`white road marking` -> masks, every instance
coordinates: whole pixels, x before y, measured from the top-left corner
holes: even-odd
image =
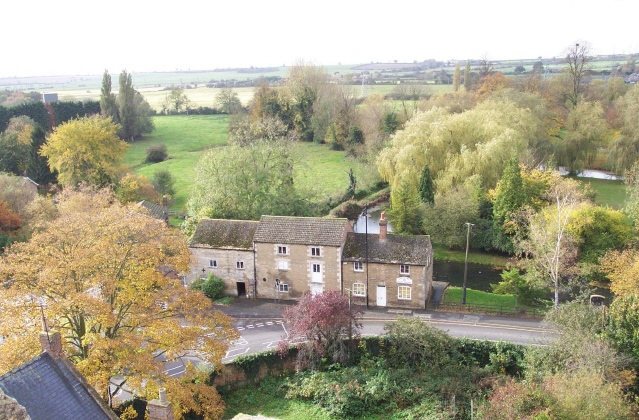
[[[226,356],[222,359],[225,359],[231,357],[236,357],[242,354],[246,354],[249,350],[250,347],[246,347],[242,352],[241,350],[243,349],[233,349],[226,352]],[[232,355],[231,354],[232,352],[236,352],[237,350],[238,354]]]
[[[237,327],[237,330],[240,331],[242,331],[246,329],[243,327]]]
[[[266,322],[266,325],[273,325],[273,322]]]
[[[247,328],[251,329],[255,327],[252,325],[247,325],[246,328]]]
[[[262,327],[265,325],[262,323],[257,323],[256,326],[258,327]]]

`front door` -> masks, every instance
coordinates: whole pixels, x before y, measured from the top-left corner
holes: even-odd
[[[236,282],[237,290],[237,296],[240,297],[245,296],[246,294],[246,283],[244,282]]]
[[[323,291],[323,285],[320,283],[311,283],[311,294],[314,295],[321,294]]]
[[[311,282],[316,283],[322,283],[322,279],[321,264],[317,263],[312,263],[311,266]]]
[[[379,307],[385,307],[386,305],[386,286],[382,286],[378,285],[377,288],[377,294],[376,305]]]

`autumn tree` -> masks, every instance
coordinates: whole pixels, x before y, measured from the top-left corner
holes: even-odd
[[[177,418],[192,410],[206,418],[219,418],[224,406],[214,387],[207,386],[195,368],[190,367],[183,378],[175,379],[164,373],[164,362],[160,360],[183,357],[197,351],[200,358],[218,370],[230,342],[238,337],[229,317],[213,309],[209,300],[201,293],[189,290],[162,269],[168,267],[178,272],[188,272],[189,254],[186,238],[138,209],[119,204],[108,190],[85,190],[78,192],[67,188],[59,204],[59,216],[54,220],[43,224],[28,242],[13,244],[0,261],[0,274],[5,286],[0,289],[0,333],[5,339],[0,358],[0,371],[4,372],[27,361],[39,352],[37,342],[43,312],[49,328],[59,331],[64,339],[63,352],[106,401],[124,384],[143,398],[155,397],[159,386],[166,387]],[[122,379],[110,391],[111,379],[116,376]]]
[[[124,154],[128,148],[127,144],[119,139],[118,134],[119,126],[110,120],[96,115],[76,120],[71,120],[57,127],[43,146],[40,153],[47,158],[51,169],[58,172],[58,181],[65,186],[74,186],[83,181],[95,186],[105,186],[116,181],[121,170]]]
[[[548,283],[553,287],[555,309],[559,304],[559,294],[563,281],[570,276],[572,270],[575,266],[577,254],[577,239],[568,233],[568,224],[572,212],[583,199],[583,196],[576,181],[569,179],[561,179],[552,186],[547,193],[548,207],[539,212],[530,212],[528,216],[529,222],[527,236],[519,241],[517,245],[519,250],[523,255],[528,257],[530,275],[538,274],[541,282]]]
[[[242,110],[243,108],[242,104],[236,91],[230,88],[222,88],[215,98],[215,103],[218,110],[224,113],[229,114],[235,114]]]
[[[7,203],[3,201],[0,201],[0,254],[1,256],[5,248],[13,242],[18,231],[22,225],[22,221],[18,215],[13,212],[9,208]]]
[[[133,174],[129,173],[120,179],[115,190],[115,195],[122,204],[135,203],[145,200],[152,202],[158,202],[159,195],[150,181],[146,176]]]
[[[118,105],[116,95],[112,91],[112,82],[111,77],[107,70],[104,71],[101,89],[100,102],[101,116],[111,118],[113,122],[119,122]]]
[[[296,305],[288,308],[283,312],[282,317],[287,329],[287,337],[280,345],[280,349],[284,349],[293,342],[299,342],[301,338],[303,343],[297,344],[298,350],[298,364],[303,367],[308,366],[316,369],[323,358],[345,365],[349,359],[349,342],[345,339],[357,337],[362,326],[360,320],[362,313],[361,309],[349,305],[349,298],[337,291],[327,291],[322,293],[314,295],[306,293],[301,297]]]
[[[293,126],[298,133],[302,141],[313,141],[314,135],[312,124],[313,110],[314,105],[317,99],[320,95],[320,91],[326,83],[327,75],[323,67],[314,65],[300,61],[290,68],[289,77],[286,88],[290,94]]]
[[[28,206],[37,196],[37,192],[32,188],[30,188],[29,181],[20,176],[9,175],[0,173],[0,201],[6,202],[10,210],[18,215],[21,219],[26,220],[28,216]]]
[[[30,118],[26,116],[18,116],[10,119],[7,127],[4,132],[0,136],[0,172],[11,173],[15,175],[23,175],[28,169],[30,159],[30,153],[32,149],[32,136],[35,130],[36,126],[35,122]]]

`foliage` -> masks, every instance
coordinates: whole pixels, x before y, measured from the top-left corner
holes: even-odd
[[[619,132],[610,148],[609,160],[616,173],[621,174],[632,167],[639,159],[639,122],[636,116],[639,112],[639,88],[636,84],[614,103],[618,114],[617,123],[621,125]]]
[[[495,197],[493,205],[493,220],[495,236],[494,242],[495,248],[507,252],[512,252],[514,250],[512,240],[515,233],[517,233],[517,226],[515,222],[515,212],[523,206],[526,198],[524,194],[523,183],[523,179],[518,157],[515,155],[509,161],[500,180],[497,185]]]
[[[146,149],[146,158],[144,163],[157,163],[165,161],[168,157],[167,147],[165,143],[155,144],[149,145]]]
[[[389,212],[395,232],[415,235],[422,233],[422,215],[420,211],[419,202],[417,192],[408,183],[404,183],[397,190],[393,189],[391,193],[391,209]]]
[[[27,220],[28,208],[29,204],[36,198],[37,192],[29,186],[29,181],[22,178],[23,177],[4,174],[0,173],[0,201],[6,202],[10,210],[24,220]]]
[[[224,280],[216,276],[209,272],[207,279],[201,284],[199,289],[210,299],[215,300],[223,297],[224,285]]]
[[[119,77],[119,92],[117,96],[120,128],[119,135],[121,138],[127,141],[131,141],[135,136],[135,131],[134,129],[136,116],[135,115],[135,108],[134,101],[135,91],[132,84],[132,75],[123,70]]]
[[[632,248],[619,251],[615,250],[611,251],[605,255],[601,262],[601,269],[606,272],[607,276],[610,280],[610,289],[617,297],[629,296],[639,289],[639,249]]]
[[[106,68],[103,76],[101,90],[100,101],[100,105],[101,115],[106,118],[111,118],[112,121],[119,122],[118,107],[116,96],[112,91],[112,82],[111,77]]]
[[[296,305],[286,309],[282,315],[287,328],[287,338],[279,344],[283,352],[291,341],[303,338],[304,342],[298,345],[298,366],[303,367],[318,368],[323,358],[343,365],[347,363],[349,358],[348,342],[343,339],[357,337],[362,326],[359,321],[362,311],[358,308],[351,308],[348,297],[337,291],[327,291],[320,294],[313,295],[306,293],[299,299]]]
[[[587,167],[592,164],[595,155],[603,143],[604,137],[608,127],[604,117],[604,112],[600,103],[581,101],[569,113],[565,126],[566,135],[558,154],[559,164],[564,165],[571,174],[577,174]]]
[[[183,107],[188,110],[190,101],[188,97],[185,93],[183,88],[179,86],[174,86],[166,96],[165,101],[163,105],[163,111],[167,113],[171,110],[175,110],[175,113],[179,113]]]
[[[590,63],[593,58],[590,54],[591,50],[590,43],[583,41],[578,42],[566,48],[564,52],[565,56],[564,62],[568,65],[565,69],[569,85],[565,94],[566,100],[573,106],[577,106],[582,94],[583,88],[583,82],[586,75],[590,68]]]
[[[22,225],[22,221],[20,217],[8,208],[8,204],[5,202],[0,200],[0,234],[6,235],[14,232],[18,230]]]
[[[153,175],[152,184],[157,193],[163,196],[166,195],[170,196],[174,196],[175,192],[174,188],[175,180],[171,173],[168,169],[164,168],[165,169],[158,169]]]
[[[100,114],[100,104],[96,101],[78,101],[74,102],[70,101],[57,101],[49,104],[55,117],[56,126],[62,124],[70,120]]]
[[[113,123],[110,119],[105,119],[99,116],[93,116],[70,121],[57,127],[42,147],[40,153],[48,159],[50,169],[58,171],[58,181],[65,186],[75,186],[79,183],[84,181],[97,186],[104,186],[116,181],[121,170],[122,161],[128,146],[117,137],[118,125]]]
[[[0,356],[0,369],[4,372],[30,359],[38,352],[37,339],[42,307],[49,327],[59,331],[64,338],[63,351],[104,398],[119,389],[109,391],[109,379],[120,374],[129,389],[136,389],[141,397],[156,396],[159,385],[166,387],[177,417],[192,410],[210,418],[219,415],[222,403],[214,388],[202,384],[195,369],[190,366],[181,378],[173,378],[164,373],[164,363],[156,358],[159,354],[169,359],[184,356],[197,349],[200,357],[218,369],[230,341],[238,337],[229,317],[212,309],[211,302],[202,295],[185,289],[180,282],[164,275],[158,268],[167,266],[179,271],[188,271],[189,254],[186,238],[157,220],[136,211],[136,207],[126,207],[119,204],[108,190],[85,190],[77,192],[67,188],[60,199],[58,219],[44,223],[28,242],[13,244],[0,261],[0,277],[11,280],[0,292],[1,311],[0,334],[7,338]]]
[[[453,77],[453,91],[455,92],[459,91],[459,90],[461,83],[461,75],[460,62],[457,62],[455,66]]]
[[[233,123],[229,128],[229,144],[243,146],[248,146],[260,141],[271,143],[282,141],[292,142],[295,138],[288,130],[287,126],[283,122],[277,118],[268,116],[256,121],[249,119],[242,119]]]
[[[420,177],[419,186],[419,195],[422,202],[430,204],[431,206],[434,205],[435,195],[432,177],[430,171],[430,169],[427,164],[423,169]]]
[[[631,219],[636,227],[639,227],[639,160],[630,167],[630,169],[626,171],[625,176],[624,183],[626,187],[626,196],[624,206],[624,211]]]
[[[51,126],[49,116],[47,110],[41,101],[34,102],[7,108],[8,107],[0,106],[0,131],[5,131],[9,123],[11,118],[23,115],[29,117],[46,130],[50,130]]]
[[[544,288],[538,288],[534,285],[526,281],[526,277],[520,273],[520,270],[516,268],[512,268],[509,270],[504,270],[501,274],[502,281],[497,284],[491,284],[491,286],[493,293],[502,295],[507,294],[512,294],[517,296],[520,304],[535,305],[539,304],[547,295],[549,290]]]
[[[639,297],[636,289],[631,293],[616,297],[610,306],[610,310],[608,314],[608,320],[605,333],[610,339],[616,348],[621,352],[632,356],[635,360],[639,360],[639,319],[637,315],[639,312]]]
[[[137,175],[129,173],[120,179],[115,190],[115,195],[122,204],[137,203],[144,200],[156,203],[158,200],[158,192],[156,191],[148,178],[142,175]]]
[[[234,91],[230,88],[222,88],[216,96],[215,99],[215,103],[218,110],[224,113],[229,114],[235,114],[239,112],[243,109],[242,104],[236,91]]]
[[[4,133],[0,134],[0,172],[10,173],[16,175],[23,175],[27,170],[29,163],[30,153],[32,149],[32,136],[35,130],[35,123],[31,118],[24,116],[19,116],[11,119]]]

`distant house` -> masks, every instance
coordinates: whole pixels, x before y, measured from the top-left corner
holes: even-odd
[[[356,303],[382,306],[423,309],[432,293],[432,247],[429,236],[404,236],[387,234],[387,219],[380,220],[380,234],[354,233],[349,220],[340,218],[289,217],[283,216],[262,216],[259,222],[248,221],[201,219],[189,246],[194,260],[188,282],[212,272],[225,281],[225,294],[269,299],[298,300],[306,291],[314,294],[334,290],[347,294],[350,289]]]
[[[285,300],[297,299],[305,292],[309,291],[314,294],[330,290],[342,291],[341,270],[341,256],[346,234],[353,231],[348,219],[338,218],[290,217],[278,216],[262,216],[254,237],[257,286],[257,298],[279,298]]]
[[[144,200],[138,203],[138,206],[145,208],[148,211],[149,215],[157,219],[165,222],[168,227],[169,221],[169,214],[167,198],[163,196],[163,205],[158,204]]]
[[[432,293],[432,247],[429,236],[421,235],[412,236],[387,234],[387,222],[382,212],[379,234],[349,233],[347,236],[342,257],[343,269],[342,267],[344,288],[351,291],[353,303],[372,306],[385,307],[424,309]]]
[[[252,221],[209,219],[201,219],[190,242],[190,248],[194,262],[187,280],[190,283],[197,278],[205,278],[210,273],[225,280],[225,287],[224,292],[228,295],[253,297],[255,290],[255,261],[253,249],[253,237],[260,222]]]

